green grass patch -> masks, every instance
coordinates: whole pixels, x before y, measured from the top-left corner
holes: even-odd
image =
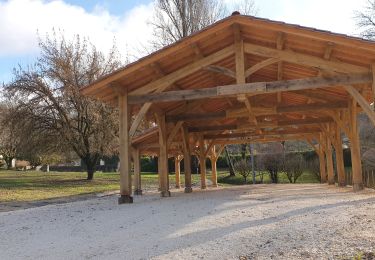
[[[2,170],[0,173],[0,202],[25,202],[80,195],[112,191],[119,190],[119,172],[109,173],[103,173],[99,172],[95,173],[94,180],[90,181],[86,181],[86,173],[82,172],[54,172],[22,171]],[[229,177],[228,171],[218,171],[218,183],[223,186],[232,185],[244,185],[243,177],[237,174],[235,177]],[[158,175],[155,173],[142,173],[142,190],[157,190],[158,186]],[[317,182],[312,175],[306,173],[298,179],[298,183],[310,183]],[[200,175],[196,174],[192,174],[192,184],[199,187],[200,183]],[[175,176],[172,172],[169,176],[170,188],[176,187]],[[280,175],[280,183],[289,183],[285,176],[282,172]],[[271,183],[268,174],[264,174],[264,183]],[[182,173],[181,178],[181,185],[184,185],[184,176]],[[211,179],[211,174],[209,170],[207,174],[207,179]],[[252,177],[248,177],[248,183],[252,184]]]

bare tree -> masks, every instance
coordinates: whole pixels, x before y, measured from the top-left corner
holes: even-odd
[[[243,14],[255,14],[256,10],[255,5],[253,0],[239,0],[232,4],[225,5],[222,0],[157,0],[155,6],[155,12],[153,21],[151,23],[154,28],[154,39],[152,43],[155,50],[175,42],[200,30],[229,15],[228,8],[235,8]]]
[[[361,31],[360,34],[363,37],[369,39],[375,39],[375,0],[367,0],[367,5],[360,11],[356,11],[355,13],[355,17],[357,24]]]
[[[46,134],[58,136],[59,144],[73,150],[87,166],[87,180],[93,179],[97,164],[102,156],[113,152],[117,143],[116,139],[118,127],[116,113],[112,108],[100,102],[82,96],[79,91],[82,87],[113,71],[120,66],[116,48],[112,49],[107,58],[85,39],[81,40],[77,35],[73,41],[67,41],[62,35],[58,36],[54,33],[52,38],[48,36],[44,41],[40,40],[41,55],[33,67],[15,70],[15,79],[6,89],[11,97],[16,100],[19,110],[23,112],[23,116],[31,119],[36,129]]]
[[[250,161],[249,163],[246,159],[242,159],[238,161],[237,161],[234,165],[235,170],[244,178],[244,182],[246,185],[247,181],[247,178],[251,173]]]
[[[286,159],[287,162],[286,162],[284,167],[285,173],[290,183],[295,183],[298,179],[303,173],[306,168],[306,163],[303,157],[300,153],[296,154],[289,154]]]
[[[20,122],[16,121],[14,116],[15,110],[11,103],[7,102],[3,102],[0,107],[0,154],[3,158],[7,166],[7,170],[11,168],[13,159],[17,158],[20,153],[21,149],[22,135],[24,134],[21,134],[22,128],[20,128]]]

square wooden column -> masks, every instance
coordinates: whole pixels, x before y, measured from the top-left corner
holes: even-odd
[[[130,120],[130,111],[128,101],[128,96],[125,88],[118,97],[119,113],[119,129],[120,145],[119,149],[120,165],[120,193],[119,204],[128,203],[133,203],[132,192],[131,166],[130,138],[129,136]]]
[[[180,163],[182,159],[182,156],[181,155],[177,155],[176,157],[175,155],[175,173],[176,185],[175,187],[179,189],[181,187],[180,180]]]
[[[334,124],[334,145],[336,157],[336,166],[338,178],[338,186],[343,188],[346,184],[345,179],[345,172],[344,163],[343,150],[342,145],[341,132],[340,128],[338,124]]]
[[[183,140],[184,160],[184,166],[185,186],[185,193],[190,193],[192,192],[191,169],[191,156],[190,149],[189,136],[187,128],[185,126],[182,128]]]
[[[349,136],[351,148],[352,170],[353,185],[353,189],[354,191],[358,191],[363,190],[364,186],[363,184],[362,169],[360,153],[360,145],[358,129],[357,120],[357,102],[353,99],[351,103],[350,102],[349,113],[350,136]]]
[[[326,161],[325,154],[325,140],[323,134],[320,134],[319,147],[319,153],[320,171],[321,183],[326,183],[327,181]]]
[[[335,183],[334,174],[333,157],[332,150],[332,145],[331,140],[327,134],[326,139],[326,155],[327,165],[328,183],[330,185],[334,185]]]
[[[211,155],[210,157],[211,163],[211,167],[212,171],[211,176],[212,185],[213,187],[217,187],[217,164],[216,166],[217,161],[217,157],[215,147],[215,145],[213,145],[211,149],[212,149]]]
[[[199,145],[200,151],[199,155],[200,171],[201,185],[201,189],[206,189],[206,162],[205,149],[205,145],[203,137],[203,135],[199,135]]]
[[[159,163],[158,168],[160,179],[160,188],[161,196],[164,197],[170,197],[171,195],[169,189],[169,182],[168,177],[169,179],[168,164],[168,159],[167,138],[167,132],[166,128],[165,115],[156,115],[157,123],[158,123],[159,137],[159,145],[160,149],[159,156]]]
[[[140,153],[138,148],[135,148],[133,152],[133,156],[134,172],[134,187],[135,185],[134,195],[142,195],[141,181],[141,177],[140,160]]]

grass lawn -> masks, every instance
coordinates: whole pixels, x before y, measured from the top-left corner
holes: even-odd
[[[90,181],[85,180],[87,173],[77,172],[52,172],[22,171],[2,170],[0,173],[0,202],[25,202],[79,195],[112,191],[119,190],[119,173],[103,173],[99,172],[95,173],[94,180]],[[232,177],[228,177],[228,171],[218,171],[218,182],[222,185],[239,185],[243,184],[243,178],[239,175]],[[153,173],[142,173],[142,189],[147,190],[156,190],[158,187],[158,181],[157,174]],[[305,174],[299,178],[298,183],[306,183],[317,182],[311,175]],[[199,186],[201,176],[193,173],[192,178],[193,185]],[[175,177],[172,173],[170,176],[170,187],[175,187]],[[289,183],[284,174],[280,174],[280,183]],[[268,175],[264,174],[264,183],[270,183]],[[184,175],[181,175],[181,184],[184,185]],[[211,178],[210,172],[208,172],[207,179]],[[248,182],[252,181],[250,176]]]

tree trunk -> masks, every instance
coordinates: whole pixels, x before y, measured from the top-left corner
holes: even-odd
[[[100,157],[97,154],[95,155],[88,154],[83,160],[86,165],[87,173],[87,180],[93,180],[95,171],[96,171],[96,166],[98,161]]]
[[[87,180],[93,180],[94,177],[95,167],[94,168],[87,166]]]
[[[13,158],[11,157],[5,157],[5,159],[4,159],[7,165],[7,168],[8,170],[12,168],[12,162]]]
[[[230,176],[235,176],[235,174],[233,164],[229,155],[228,150],[227,152],[227,148],[226,146],[224,147],[225,155],[229,169]]]

